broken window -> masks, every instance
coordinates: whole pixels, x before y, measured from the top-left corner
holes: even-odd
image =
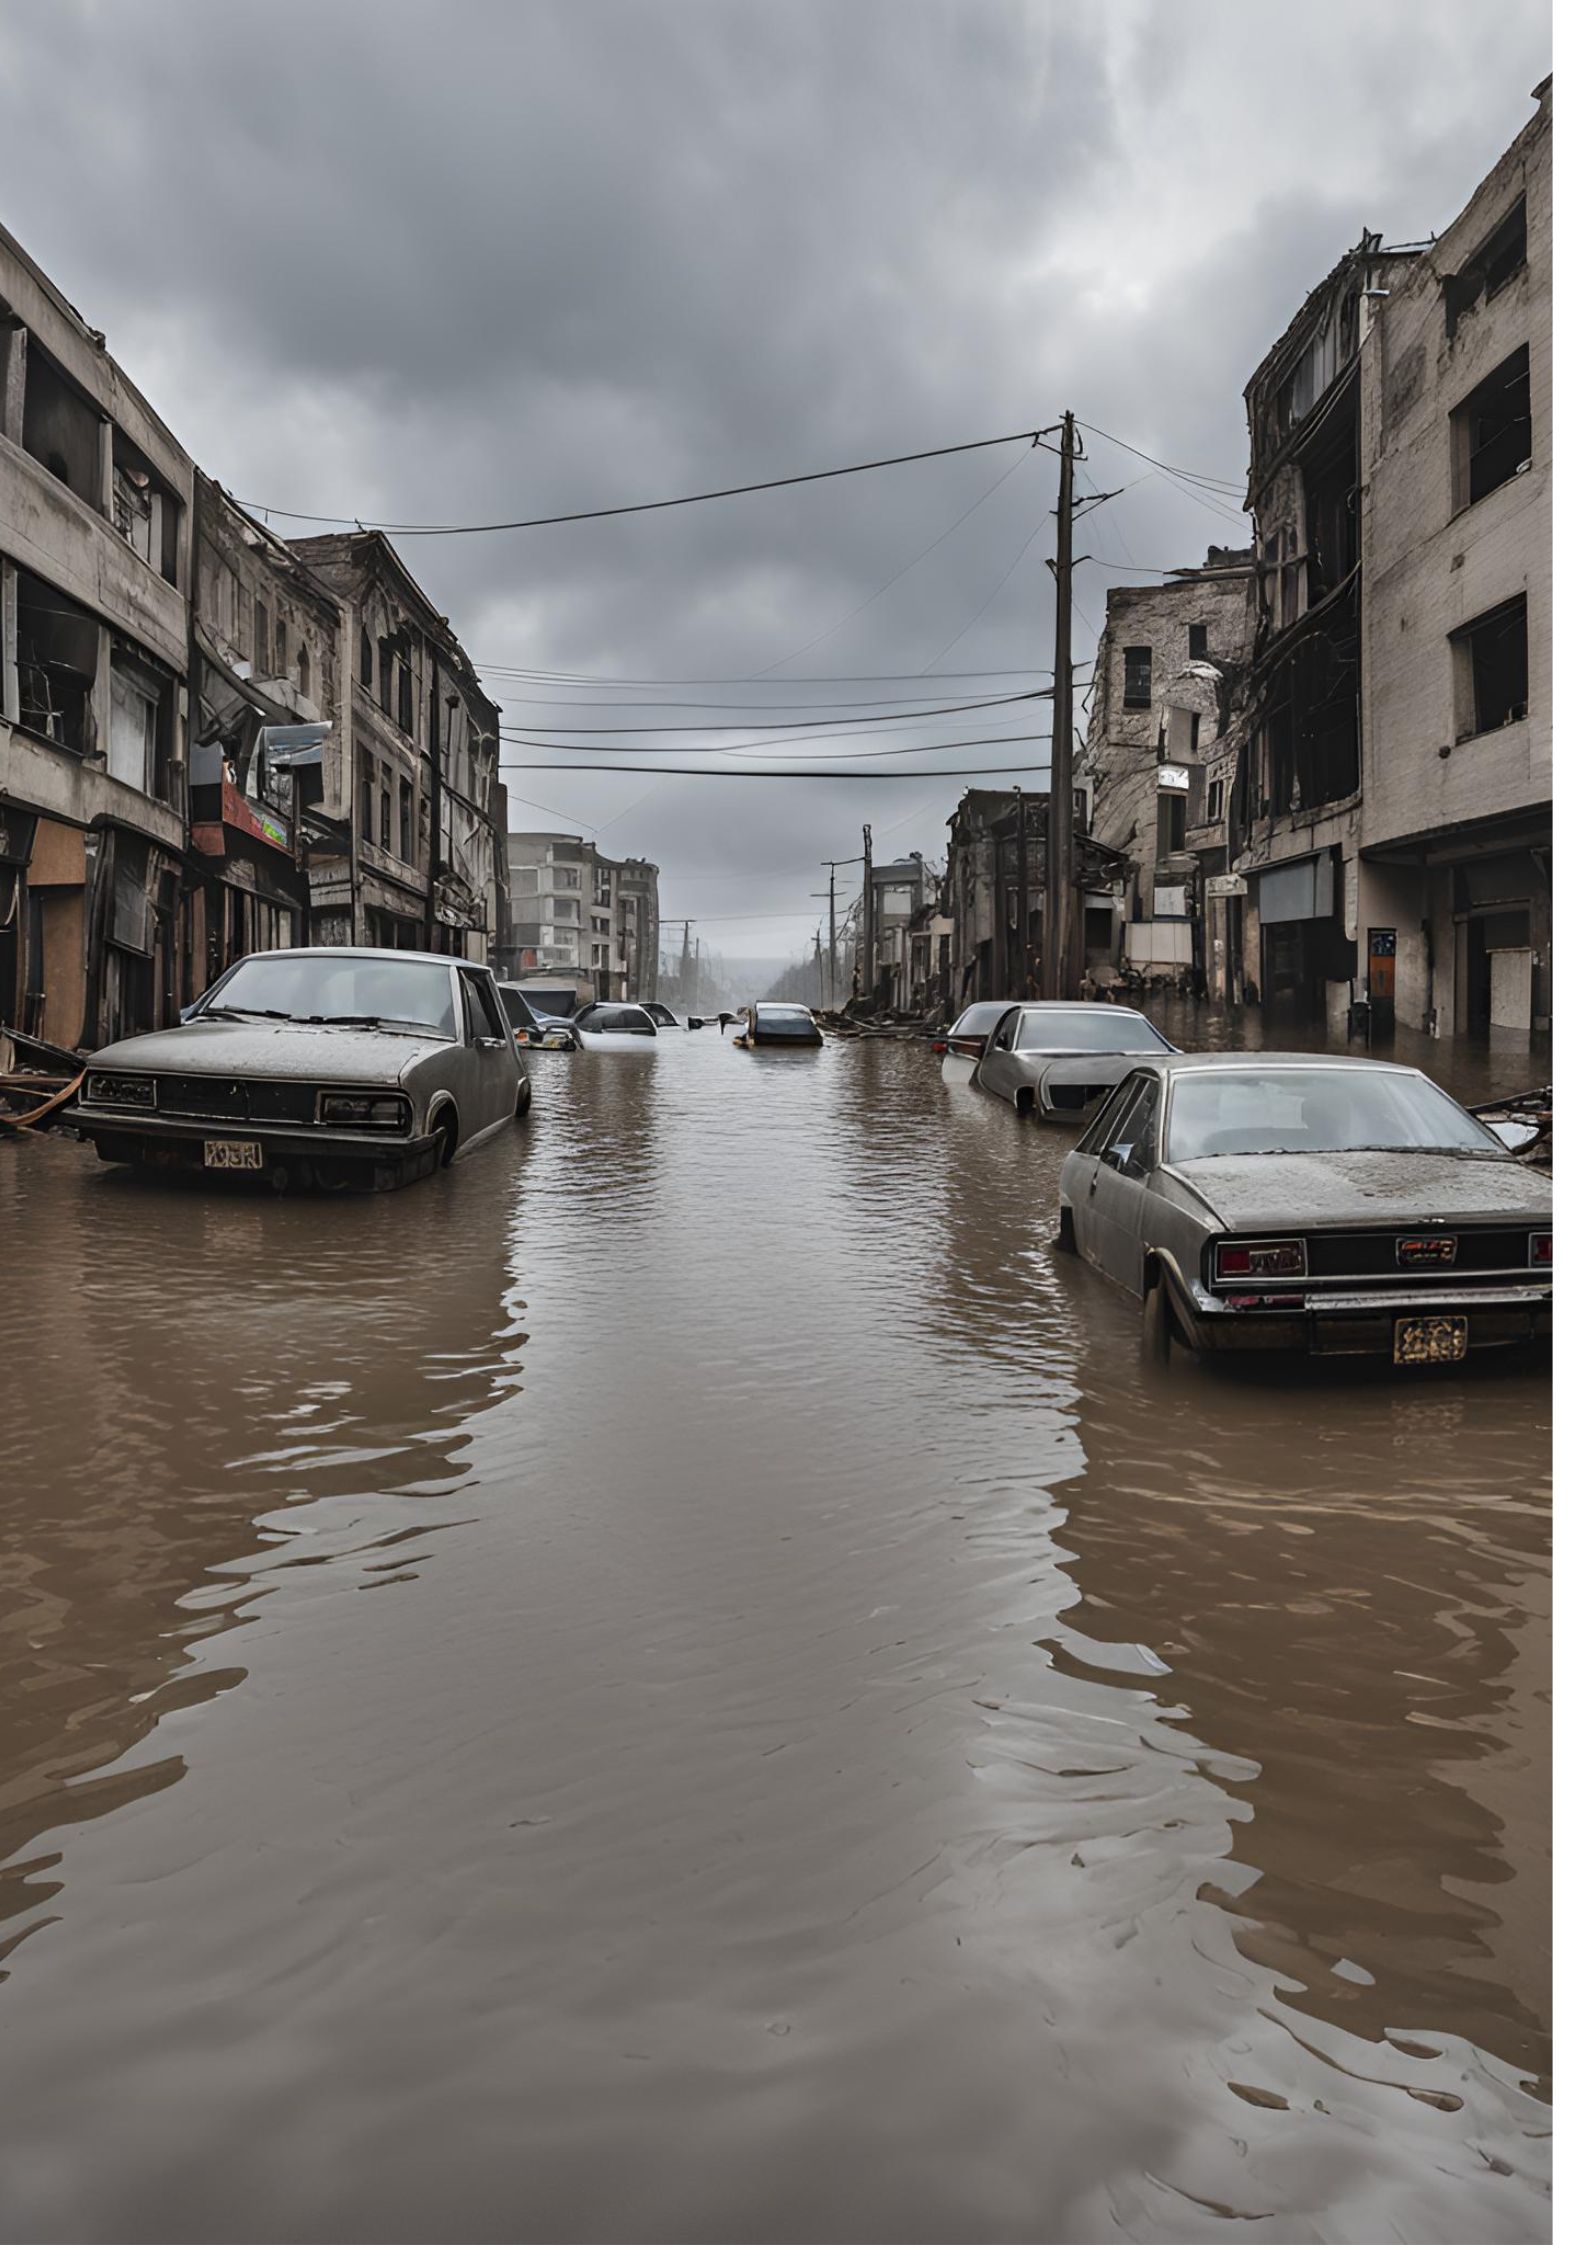
[[[372,689],[374,680],[374,667],[372,643],[367,629],[362,629],[360,639],[360,682],[367,689]]]
[[[411,782],[405,779],[399,783],[399,853],[403,860],[409,863],[414,862],[413,835],[413,787]]]
[[[389,785],[384,783],[384,774],[380,797],[380,847],[385,851],[390,852],[392,835],[391,796]]]
[[[1454,468],[1454,508],[1457,513],[1512,478],[1531,457],[1529,350],[1524,345],[1499,364],[1451,415]]]
[[[101,416],[30,337],[27,356],[23,416],[23,448],[91,507],[100,505],[100,475],[99,452]]]
[[[360,752],[360,831],[366,841],[374,840],[373,788],[373,759],[366,749]]]
[[[274,645],[274,663],[271,674],[273,678],[284,679],[287,675],[287,629],[285,619],[279,615],[275,622]]]
[[[256,599],[254,605],[253,666],[255,676],[260,677],[267,675],[269,666],[270,632],[268,611],[265,602]]]
[[[298,690],[301,696],[307,698],[310,693],[310,659],[305,645],[300,644],[297,657],[297,672]]]
[[[1206,657],[1208,652],[1208,626],[1204,623],[1191,623],[1188,627],[1188,655],[1190,659],[1201,659]]]
[[[1123,649],[1124,680],[1123,687],[1123,705],[1125,709],[1149,707],[1151,702],[1152,650],[1149,646],[1136,646]]]
[[[176,583],[179,501],[153,470],[146,458],[118,428],[113,434],[112,471],[112,522],[119,536],[170,583]]]
[[[413,674],[406,642],[399,642],[395,653],[398,666],[397,693],[397,721],[401,730],[411,738],[414,732],[414,711]]]
[[[1344,581],[1358,560],[1357,515],[1357,437],[1355,400],[1352,394],[1345,410],[1329,413],[1316,441],[1301,459],[1307,545],[1307,606],[1315,605]]]
[[[1208,788],[1205,813],[1205,822],[1210,824],[1219,822],[1223,816],[1225,783],[1221,778],[1210,781]]]
[[[96,746],[93,702],[102,627],[91,612],[40,579],[21,569],[16,572],[16,649],[20,724],[58,747],[85,754]]]
[[[1455,664],[1456,738],[1461,741],[1524,719],[1528,712],[1527,596],[1520,595],[1450,635]]]
[[[1527,257],[1526,200],[1524,194],[1464,266],[1443,282],[1447,335],[1453,338],[1461,318],[1480,301],[1493,299],[1525,266]]]

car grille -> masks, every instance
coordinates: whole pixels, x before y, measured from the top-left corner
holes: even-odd
[[[1308,1274],[1311,1280],[1381,1276],[1407,1282],[1437,1284],[1485,1273],[1526,1271],[1530,1262],[1529,1230],[1515,1227],[1476,1227],[1452,1232],[1457,1246],[1452,1262],[1440,1264],[1401,1264],[1397,1250],[1400,1240],[1429,1238],[1429,1229],[1409,1226],[1402,1229],[1316,1233],[1307,1238]],[[1533,1228],[1548,1228],[1546,1218]]]
[[[218,1076],[159,1075],[157,1079],[157,1108],[162,1115],[179,1118],[298,1123],[313,1123],[315,1116],[316,1086],[271,1080],[236,1079]]]

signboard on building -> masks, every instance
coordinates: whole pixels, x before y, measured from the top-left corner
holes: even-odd
[[[1157,769],[1158,789],[1188,792],[1190,784],[1190,772],[1188,766],[1162,762]]]
[[[1187,916],[1187,891],[1184,884],[1168,886],[1156,886],[1153,890],[1153,918],[1183,918]]]
[[[1247,893],[1247,883],[1243,876],[1235,874],[1221,874],[1208,877],[1204,884],[1204,895],[1209,898],[1244,897]]]

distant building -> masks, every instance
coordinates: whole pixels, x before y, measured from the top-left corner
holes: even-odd
[[[506,840],[510,941],[499,947],[498,968],[509,980],[546,973],[566,974],[587,983],[593,997],[638,1000],[655,996],[660,968],[659,873],[647,860],[607,858],[589,841],[559,833],[510,833]]]
[[[181,901],[186,835],[185,720],[193,464],[85,322],[7,232],[0,228],[0,1020],[65,1046],[92,1045],[171,1021],[181,1000]]]
[[[1049,791],[967,790],[948,820],[948,860],[941,888],[941,907],[951,926],[947,1008],[954,1013],[973,1000],[1016,999],[1041,996]],[[1100,928],[1112,928],[1133,870],[1130,859],[1088,832],[1088,782],[1075,790],[1075,879],[1084,927],[1101,944]]]
[[[873,956],[873,992],[877,1005],[886,1009],[907,1005],[906,988],[909,976],[909,933],[911,925],[937,882],[918,851],[901,861],[872,865],[870,876],[870,934]]]
[[[1226,873],[1226,801],[1248,680],[1254,619],[1254,564],[1250,549],[1209,547],[1204,565],[1176,571],[1161,584],[1109,588],[1105,626],[1097,647],[1088,731],[1077,769],[1087,794],[1089,834],[1128,863],[1108,891],[1093,889],[1085,898],[1083,921],[1085,969],[1101,982],[1127,964],[1148,973],[1187,974],[1216,995],[1239,997],[1230,966],[1241,948],[1237,928],[1231,946],[1225,901],[1206,887]]]

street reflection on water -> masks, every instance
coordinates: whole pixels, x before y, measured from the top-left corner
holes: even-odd
[[[831,2238],[1195,2239],[1248,2216],[1282,2239],[1546,2235],[1548,1384],[1506,1366],[1420,1377],[1143,1365],[1129,1302],[1050,1251],[1062,1139],[943,1079],[923,1047],[876,1043],[767,1056],[682,1032],[648,1046],[537,1056],[535,1118],[434,1183],[378,1200],[296,1200],[182,1189],[105,1172],[68,1141],[0,1150],[6,1412],[0,1762],[3,2231],[27,2239]]]

